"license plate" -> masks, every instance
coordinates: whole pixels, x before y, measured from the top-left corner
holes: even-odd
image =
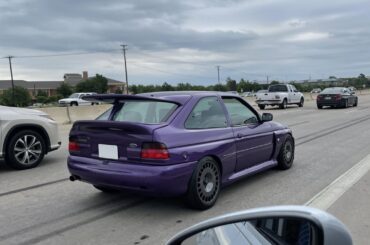
[[[331,100],[331,97],[325,97],[325,100]]]
[[[99,158],[111,159],[118,160],[118,147],[115,145],[98,144],[98,154]]]

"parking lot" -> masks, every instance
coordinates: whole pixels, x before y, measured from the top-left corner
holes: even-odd
[[[0,240],[2,244],[162,244],[179,231],[195,223],[220,214],[256,207],[287,204],[304,204],[353,166],[366,157],[370,151],[370,95],[359,95],[359,106],[343,109],[328,109],[318,110],[314,100],[307,101],[303,108],[292,106],[285,110],[270,107],[261,112],[271,112],[274,116],[274,120],[288,125],[293,131],[296,144],[296,153],[293,167],[287,171],[271,170],[245,179],[224,189],[216,205],[207,211],[192,210],[185,206],[180,198],[157,198],[134,195],[129,193],[111,194],[101,193],[88,184],[68,181],[69,174],[66,167],[68,135],[71,124],[59,124],[62,143],[61,149],[47,155],[39,167],[25,171],[15,171],[0,165],[0,218],[2,224],[8,224],[0,229]],[[334,204],[335,209],[330,210],[348,225],[356,241],[370,239],[366,228],[369,224],[367,219],[357,218],[357,224],[346,223],[348,217],[341,207]],[[351,211],[351,206],[345,208]]]

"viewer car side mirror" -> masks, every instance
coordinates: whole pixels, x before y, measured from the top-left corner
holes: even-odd
[[[227,244],[287,244],[326,245],[330,244],[345,245],[352,245],[352,240],[351,235],[345,226],[335,217],[321,210],[305,206],[277,206],[273,207],[258,208],[225,215],[210,219],[195,225],[179,233],[166,244],[172,245]]]
[[[273,119],[273,115],[270,113],[263,113],[261,118],[262,122],[266,122],[274,120]]]

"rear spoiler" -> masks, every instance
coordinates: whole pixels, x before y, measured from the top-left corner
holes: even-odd
[[[166,102],[173,103],[178,105],[182,105],[179,102],[175,101],[162,99],[160,98],[144,96],[134,95],[113,94],[98,94],[94,95],[91,95],[83,96],[82,99],[87,101],[94,102],[101,102],[113,104],[119,103],[121,101],[129,101],[127,100],[136,101],[134,100],[147,101]]]

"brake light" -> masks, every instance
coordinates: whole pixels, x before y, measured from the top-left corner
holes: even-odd
[[[324,97],[322,95],[318,95],[317,98],[317,100],[320,100]]]
[[[343,97],[342,96],[338,94],[339,95],[336,95],[335,99],[338,100],[339,100]]]
[[[69,152],[73,152],[80,151],[80,146],[77,142],[73,141],[69,141],[69,147],[68,145],[69,151]]]
[[[160,159],[164,160],[169,159],[169,153],[165,144],[161,143],[144,143],[142,146],[141,154],[141,158],[144,159]]]

